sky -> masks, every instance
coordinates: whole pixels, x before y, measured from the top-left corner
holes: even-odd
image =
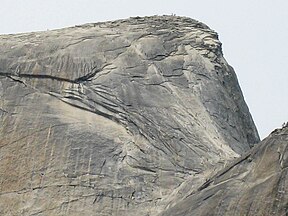
[[[280,127],[283,123],[288,121],[288,4],[288,0],[244,0],[240,1],[222,0],[141,0],[53,0],[46,1],[41,0],[0,0],[0,34],[5,34],[45,30],[72,26],[87,23],[127,18],[132,16],[169,15],[173,14],[190,17],[203,22],[218,33],[223,46],[224,57],[235,70],[244,96],[259,132],[261,139],[265,137],[273,130]]]

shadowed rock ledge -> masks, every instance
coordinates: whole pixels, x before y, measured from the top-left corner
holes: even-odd
[[[202,23],[189,18],[173,16],[154,16],[150,17],[139,17],[109,22],[89,24],[51,31],[0,36],[0,215],[136,215],[155,215],[159,214],[176,215],[173,211],[188,202],[187,195],[196,193],[203,183],[232,160],[246,154],[259,140],[258,134],[244,100],[234,72],[224,59],[217,34]],[[209,184],[217,180],[217,175]]]

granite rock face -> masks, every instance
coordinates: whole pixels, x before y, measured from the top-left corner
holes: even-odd
[[[234,72],[224,59],[217,34],[202,23],[189,18],[172,16],[138,17],[110,22],[90,24],[52,31],[0,36],[0,215],[120,215],[146,215],[169,214],[181,206],[186,206],[186,195],[194,193],[205,181],[220,170],[230,161],[246,153],[259,141],[258,133],[245,103]]]
[[[240,216],[245,215],[250,216],[271,215],[284,216],[288,214],[288,192],[287,194],[288,185],[288,126],[273,132],[270,136],[263,140],[261,143],[213,177],[205,182],[201,187],[186,196],[185,199],[178,203],[173,207],[167,210],[162,215],[172,216],[213,215],[231,215]]]

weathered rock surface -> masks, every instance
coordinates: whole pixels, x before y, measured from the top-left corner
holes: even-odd
[[[233,69],[228,65],[222,55],[221,44],[216,33],[200,22],[187,18],[172,16],[154,16],[78,26],[59,30],[22,34],[0,36],[0,215],[136,215],[155,215],[187,205],[186,194],[192,193],[228,162],[248,151],[259,139],[257,132],[244,100]]]
[[[288,126],[273,132],[270,136],[265,139],[258,145],[229,166],[210,179],[192,193],[187,195],[184,199],[175,206],[160,215],[174,216],[215,215],[231,215],[240,216],[245,215],[250,216],[271,215],[284,216],[288,214],[288,136]]]

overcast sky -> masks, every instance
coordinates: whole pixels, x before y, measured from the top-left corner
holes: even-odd
[[[222,0],[161,0],[61,0],[0,0],[0,34],[35,31],[59,28],[92,22],[112,20],[134,16],[173,14],[190,17],[203,22],[219,33],[220,39],[223,44],[224,58],[234,67],[247,103],[262,138],[266,136],[274,129],[281,126],[283,122],[288,121],[288,0],[244,0],[240,1]]]

